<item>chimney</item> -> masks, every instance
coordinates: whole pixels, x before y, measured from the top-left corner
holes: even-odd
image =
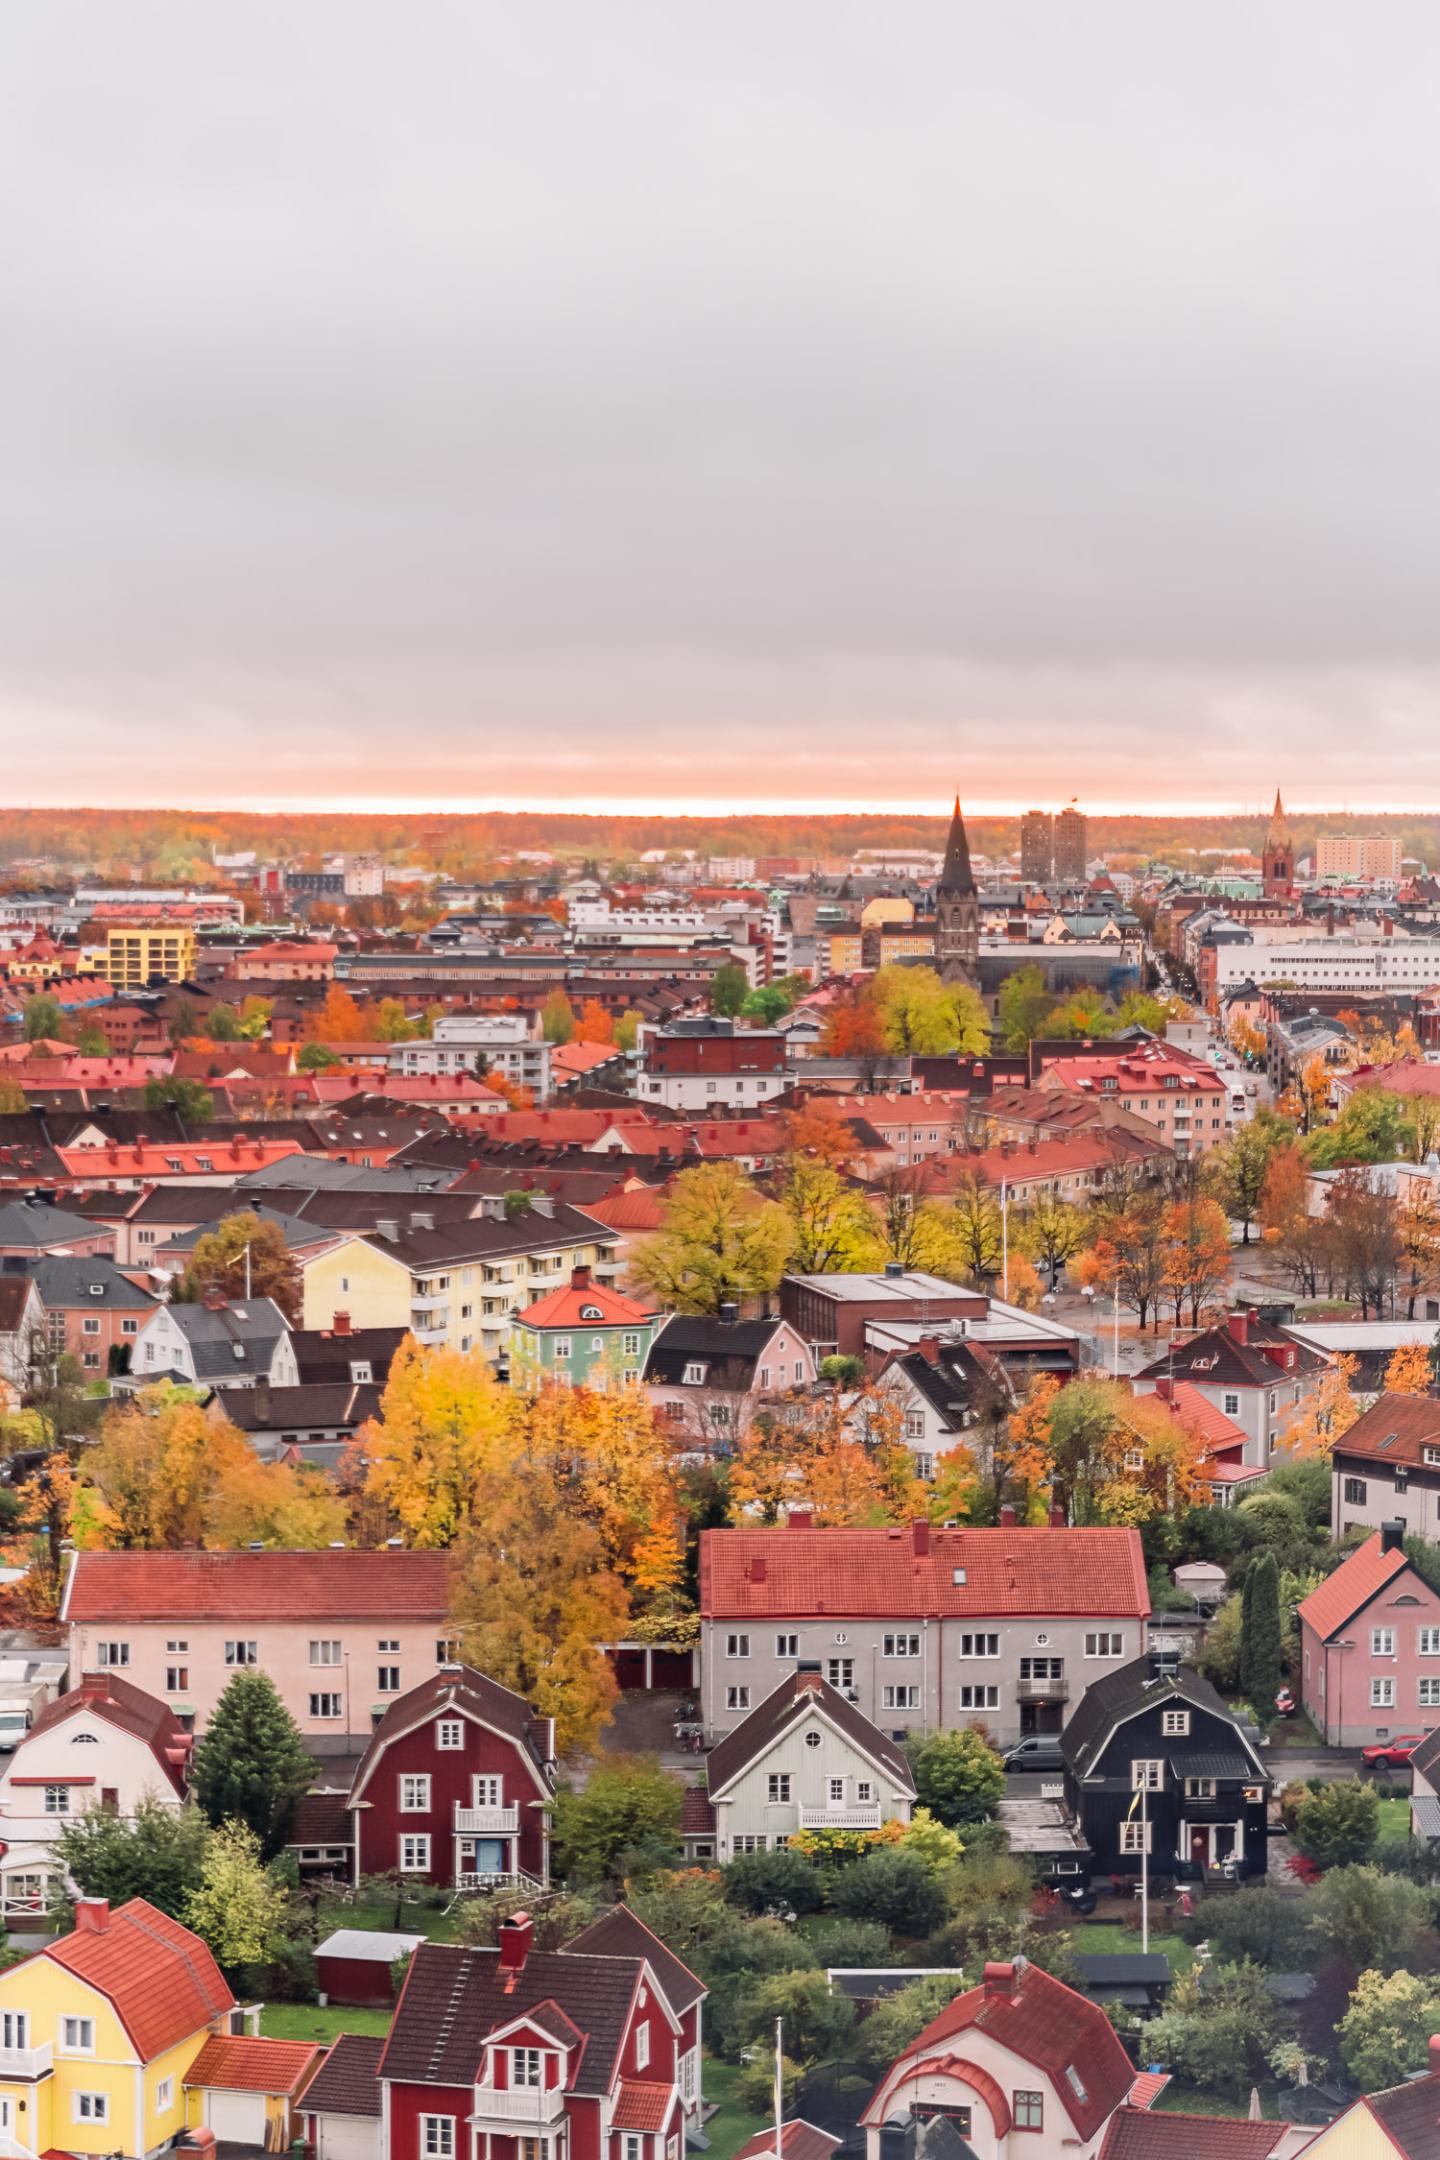
[[[339,1338],[349,1336],[351,1332],[351,1317],[348,1311],[338,1311],[333,1314],[332,1333]]]
[[[738,1304],[734,1301],[724,1301],[719,1305],[718,1319],[721,1327],[733,1327],[738,1323],[739,1311]]]
[[[1248,1313],[1232,1312],[1228,1317],[1228,1331],[1235,1342],[1241,1346],[1246,1346],[1248,1339],[1249,1317]]]
[[[1153,1391],[1159,1398],[1168,1402],[1173,1400],[1174,1381],[1168,1377],[1163,1377],[1156,1380],[1153,1385]]]
[[[1403,1521],[1393,1520],[1380,1524],[1381,1553],[1399,1552],[1403,1549],[1405,1526]]]
[[[74,1910],[76,1932],[104,1933],[108,1927],[109,1917],[109,1900],[100,1898],[81,1898],[76,1900]]]
[[[107,1673],[87,1673],[81,1675],[78,1691],[83,1701],[102,1702],[109,1700],[109,1682]]]
[[[389,1242],[394,1242],[398,1240],[399,1232],[398,1218],[386,1218],[378,1220],[375,1225],[375,1235]]]
[[[984,1964],[982,1980],[984,1995],[989,1999],[1013,2000],[1016,1972],[1014,1962],[991,1961]]]
[[[1431,2076],[1440,2076],[1440,2036],[1431,2036],[1428,2043],[1428,2069]]]
[[[813,1525],[813,1513],[809,1508],[791,1509],[787,1517],[787,1527],[796,1530],[810,1530]]]
[[[516,1975],[523,1971],[532,1945],[533,1921],[528,1912],[518,1911],[499,1924],[500,1971]]]
[[[1001,1506],[999,1514],[999,1523],[1001,1527],[1010,1528],[1015,1526],[1017,1520],[1015,1506],[1010,1503],[1006,1503]]]
[[[576,1265],[571,1271],[571,1288],[578,1290],[583,1290],[591,1286],[591,1268],[587,1265]]]
[[[1057,1503],[1049,1508],[1048,1521],[1050,1528],[1067,1528],[1067,1518],[1065,1509]]]
[[[905,1271],[902,1263],[892,1260],[885,1263],[884,1274],[886,1279],[901,1279]]]
[[[926,1519],[916,1519],[912,1525],[912,1548],[915,1559],[923,1558],[929,1556],[930,1546],[930,1522]]]

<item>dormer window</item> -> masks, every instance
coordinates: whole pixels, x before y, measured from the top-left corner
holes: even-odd
[[[521,2047],[510,2049],[510,2083],[512,2088],[540,2089],[543,2084],[543,2053],[539,2048]]]

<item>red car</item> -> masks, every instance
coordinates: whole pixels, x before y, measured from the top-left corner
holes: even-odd
[[[1401,1768],[1408,1765],[1413,1754],[1425,1740],[1426,1734],[1416,1733],[1400,1736],[1387,1742],[1369,1745],[1362,1749],[1362,1761],[1366,1768]]]

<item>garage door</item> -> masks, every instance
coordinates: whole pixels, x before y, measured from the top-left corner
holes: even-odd
[[[265,2098],[263,2094],[211,2091],[208,2097],[207,2121],[218,2142],[240,2143],[263,2147],[265,2138]]]
[[[378,2160],[380,2123],[377,2118],[358,2118],[329,2115],[320,2118],[317,2160]]]

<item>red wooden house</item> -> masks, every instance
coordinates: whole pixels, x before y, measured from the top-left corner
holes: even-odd
[[[381,2097],[375,2120],[376,2151],[386,2160],[681,2160],[687,2109],[682,2089],[683,2057],[699,2054],[700,1983],[629,1913],[602,1917],[601,1950],[578,1938],[557,1952],[532,1949],[532,1921],[523,1913],[501,1924],[498,1950],[423,1943],[414,1955],[375,2074]],[[317,2153],[333,2145],[323,2105],[310,2113],[309,2133]],[[356,2116],[355,2095],[339,2095]],[[689,2013],[676,2006],[688,1994]]]
[[[371,1738],[348,1796],[355,1880],[363,1874],[399,1872],[442,1886],[473,1889],[508,1883],[539,1890],[548,1884],[549,1807],[555,1780],[553,1721],[535,1716],[524,1699],[468,1666],[448,1665],[391,1704]]]

